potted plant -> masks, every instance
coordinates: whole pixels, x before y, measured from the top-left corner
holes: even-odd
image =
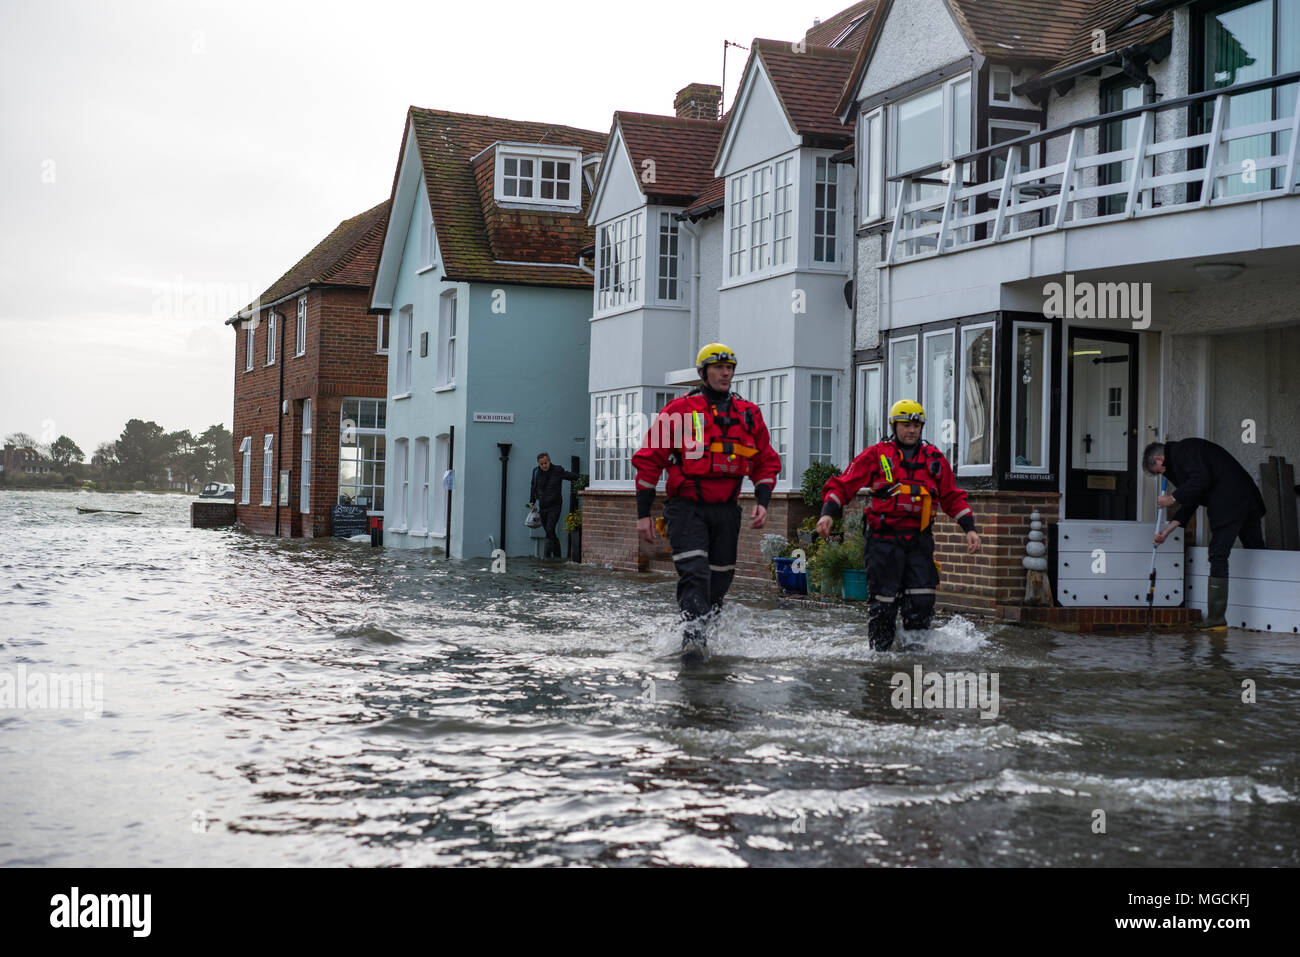
[[[815,567],[816,578],[820,591],[827,594],[839,593],[843,587],[843,575],[846,570],[862,568],[864,541],[860,535],[850,533],[845,536],[843,541],[829,541],[823,544],[815,556],[815,563],[810,560],[810,577]]]

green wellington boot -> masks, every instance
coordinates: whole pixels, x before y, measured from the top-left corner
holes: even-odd
[[[1208,581],[1208,616],[1195,625],[1195,629],[1200,631],[1213,630],[1226,630],[1227,626],[1225,615],[1228,599],[1229,579],[1210,577]]]

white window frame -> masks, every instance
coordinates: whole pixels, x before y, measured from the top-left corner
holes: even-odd
[[[815,461],[823,461],[828,464],[833,463],[838,451],[836,439],[837,425],[835,416],[836,410],[836,397],[838,389],[838,376],[833,373],[814,371],[807,375],[808,389],[808,412],[807,435],[808,447],[807,462],[809,466]],[[814,425],[813,405],[827,406],[829,413],[829,426]],[[819,378],[826,380],[826,386],[829,390],[829,396],[821,399],[813,399],[812,383]],[[814,453],[814,432],[826,432],[826,451],[822,453]],[[814,455],[823,455],[825,458],[814,458]]]
[[[886,418],[883,402],[885,371],[883,362],[874,362],[857,366],[857,406],[859,412],[855,426],[856,433],[855,440],[856,446],[855,455],[881,440],[885,432]],[[882,427],[878,435],[869,435],[866,428],[867,411],[873,403],[877,420]],[[876,375],[874,386],[868,380],[868,374],[874,371]]]
[[[733,380],[734,390],[746,399],[758,406],[768,430],[772,448],[777,451],[781,459],[781,471],[777,477],[776,488],[786,490],[790,487],[792,471],[790,463],[795,435],[796,424],[793,419],[795,397],[792,386],[796,381],[793,369],[788,368],[747,375],[739,380]],[[780,425],[774,413],[773,384],[778,379],[783,379],[783,395],[780,401],[782,416]]]
[[[726,221],[726,275],[723,286],[734,285],[791,271],[797,268],[799,224],[804,221],[799,211],[799,178],[801,174],[800,152],[794,151],[736,173],[728,178],[725,197]]]
[[[242,456],[242,483],[240,504],[249,506],[251,498],[250,490],[251,482],[251,436],[245,436],[240,445],[240,452]]]
[[[305,398],[303,404],[302,438],[300,486],[300,513],[306,515],[311,513],[311,497],[312,441],[313,433],[312,410],[312,402],[311,398]]]
[[[255,342],[256,323],[255,320],[249,320],[246,324],[246,355],[245,372],[251,372],[254,368]]]
[[[446,493],[443,487],[443,475],[451,469],[450,456],[450,437],[447,433],[436,436],[431,450],[433,475],[438,481],[431,491],[438,493],[433,501],[429,534],[433,537],[445,538],[447,513],[446,502]]]
[[[596,316],[603,316],[643,306],[645,297],[644,234],[646,220],[645,209],[640,209],[597,226]]]
[[[957,368],[960,378],[955,391],[957,406],[958,430],[956,472],[958,476],[991,476],[993,472],[993,442],[997,427],[996,413],[998,376],[997,369],[997,335],[995,322],[987,322],[960,327],[959,346]],[[988,464],[973,464],[966,461],[965,397],[966,391],[966,342],[984,331],[989,330],[992,337],[990,349],[991,373],[988,415],[989,459]]]
[[[988,121],[988,142],[993,145],[992,133],[994,128],[999,128],[1019,132],[1022,136],[1041,132],[1041,127],[1036,123],[1017,120],[1006,120],[993,118]],[[1029,150],[1031,167],[1035,169],[1042,167],[1042,156],[1041,151],[1043,144],[1040,142],[1020,147],[1021,150]],[[995,153],[990,156],[990,164],[996,159],[1003,159]],[[1020,171],[1024,172],[1026,168],[1022,166]]]
[[[582,209],[582,185],[581,176],[582,154],[580,150],[521,144],[499,144],[496,150],[494,194],[496,202],[502,205],[541,206],[575,210]],[[505,192],[505,168],[507,159],[518,161],[532,161],[531,184],[531,196],[508,196]],[[542,174],[544,162],[569,163],[569,199],[542,198],[541,194],[544,181],[559,183],[558,177],[545,180]],[[523,176],[515,176],[515,180],[522,180]]]
[[[428,534],[429,511],[428,506],[430,483],[430,441],[428,437],[418,437],[415,441],[415,453],[413,463],[413,475],[414,497],[411,503],[412,516],[408,522],[411,535],[424,536]]]
[[[372,505],[367,509],[369,515],[384,515],[384,509],[375,509],[373,504],[379,492],[383,493],[387,502],[386,482],[387,478],[387,456],[390,445],[387,441],[387,420],[385,399],[350,396],[341,399],[339,413],[339,442],[336,450],[339,460],[335,493],[337,502],[341,495],[343,472],[342,463],[344,446],[343,442],[350,434],[354,439],[361,436],[379,437],[385,440],[383,455],[373,459],[365,458],[360,440],[348,449],[355,449],[355,460],[358,466],[358,483],[348,487],[359,493],[369,490]],[[381,410],[385,415],[385,426],[361,426],[361,417],[364,404],[373,404],[376,423]],[[385,470],[385,481],[362,484],[365,474],[365,467],[368,462],[376,466],[383,466]],[[355,403],[357,419],[348,419],[349,406]]]
[[[988,88],[989,92],[989,105],[1011,107],[1016,100],[1016,96],[1012,89],[1014,82],[1014,72],[1008,67],[994,65],[990,68]],[[1003,100],[998,99],[996,95],[996,74],[1004,74],[1007,79],[1007,98]]]
[[[269,313],[268,324],[267,357],[265,365],[268,367],[274,365],[276,360],[276,350],[279,314],[273,310]]]
[[[592,395],[592,484],[605,488],[634,488],[636,474],[630,460],[647,432],[648,424],[641,412],[643,390],[638,388],[616,390]]]
[[[659,225],[656,234],[655,275],[655,302],[663,304],[675,305],[683,302],[682,251],[680,224],[672,211],[656,210]],[[663,295],[665,284],[670,288],[672,295]]]
[[[888,386],[885,403],[887,409],[900,399],[907,398],[919,401],[923,386],[922,350],[918,334],[913,334],[890,339],[887,357],[888,379]],[[914,355],[917,366],[917,395],[900,395],[895,392],[897,386],[894,373],[895,368],[894,355],[897,348],[908,342],[912,343],[915,349]],[[889,423],[885,420],[885,425],[888,430]]]
[[[956,432],[958,392],[957,374],[958,360],[956,351],[957,341],[954,327],[925,332],[920,359],[920,370],[921,402],[926,412],[926,440],[940,450],[951,463],[956,453],[956,446],[959,436]],[[949,417],[942,416],[944,410],[935,408],[929,393],[930,385],[929,378],[931,354],[931,341],[947,338],[952,369],[952,398],[953,406]],[[954,427],[954,439],[951,446],[943,444],[943,426],[945,418],[950,417]]]
[[[843,243],[841,239],[840,204],[842,187],[839,164],[833,162],[831,153],[814,156],[812,175],[812,187],[810,192],[809,243],[810,262],[815,266],[832,267],[841,265],[843,258]],[[817,207],[817,187],[823,183],[818,177],[823,164],[831,178],[825,181],[827,192],[834,189],[834,202],[829,206]],[[821,234],[816,233],[817,212],[834,216],[835,226],[829,233],[824,228]],[[834,254],[831,258],[817,258],[816,251],[818,238],[834,243]]]
[[[409,525],[409,511],[410,499],[409,494],[410,474],[409,439],[404,437],[394,440],[394,496],[396,500],[392,515],[401,526],[392,528],[392,532],[400,534],[407,532]]]
[[[377,329],[376,354],[389,355],[389,346],[384,343],[391,332],[391,316],[387,313],[382,313],[377,316]]]
[[[1050,403],[1052,388],[1052,327],[1050,323],[1022,321],[1013,321],[1010,347],[1012,364],[1011,401],[1008,442],[1008,471],[1045,474],[1052,472],[1051,451],[1051,433],[1055,424],[1050,421]],[[1022,328],[1039,329],[1044,330],[1043,351],[1043,384],[1041,404],[1042,434],[1039,451],[1044,464],[1040,466],[1016,465],[1016,425],[1018,409],[1016,381],[1019,374],[1018,347],[1019,333]]]
[[[273,494],[274,480],[273,469],[274,461],[272,456],[274,439],[274,433],[264,435],[262,489],[262,500],[260,504],[263,508],[273,506]]]
[[[296,357],[305,356],[306,350],[307,296],[298,298],[296,317]]]
[[[936,89],[941,91],[941,125],[940,156],[934,159],[939,163],[952,160],[955,155],[954,150],[954,88],[964,83],[968,85],[969,99],[973,104],[973,89],[971,75],[968,71],[921,90],[914,91],[888,105],[887,162],[885,179],[910,171],[898,168],[897,150],[901,142],[898,131],[900,107],[903,103],[933,93]],[[888,185],[887,217],[893,218],[900,183],[893,182]],[[974,139],[974,116],[971,120],[971,138]],[[968,181],[972,172],[968,170],[965,175]]]
[[[418,201],[421,209],[420,218],[420,247],[419,268],[423,270],[432,268],[438,263],[438,245],[436,231],[427,198],[427,194],[422,191]]]
[[[436,379],[438,389],[449,389],[456,385],[456,349],[458,314],[458,294],[456,290],[450,290],[441,295],[439,301],[438,345]]]
[[[860,193],[861,199],[860,222],[863,226],[884,220],[885,208],[884,195],[885,191],[884,132],[884,107],[879,107],[860,119],[857,125],[858,153],[857,161],[860,174]]]
[[[410,396],[412,371],[414,319],[412,306],[403,306],[399,313],[397,353],[397,361],[394,373],[394,398]]]

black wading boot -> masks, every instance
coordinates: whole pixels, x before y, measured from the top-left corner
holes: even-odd
[[[1194,626],[1195,630],[1202,631],[1212,631],[1226,630],[1227,624],[1225,617],[1228,599],[1229,579],[1210,577],[1208,581],[1208,607],[1207,616]]]

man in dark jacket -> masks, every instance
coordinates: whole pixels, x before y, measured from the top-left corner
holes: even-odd
[[[536,503],[539,509],[546,535],[545,558],[562,558],[560,543],[556,533],[556,527],[563,508],[563,494],[562,482],[567,481],[577,481],[580,476],[553,465],[548,454],[544,452],[538,455],[538,467],[534,470],[530,492],[529,507]]]
[[[1225,616],[1228,598],[1229,553],[1238,536],[1247,549],[1265,548],[1261,520],[1266,510],[1262,496],[1252,477],[1227,450],[1217,444],[1198,438],[1187,439],[1151,444],[1143,452],[1143,467],[1149,474],[1166,476],[1175,487],[1173,494],[1162,495],[1156,503],[1162,508],[1181,507],[1166,527],[1154,535],[1154,543],[1159,546],[1179,525],[1185,527],[1201,504],[1206,507],[1211,533],[1209,549],[1210,567],[1207,617],[1195,627],[1201,630],[1221,630],[1227,627]]]

